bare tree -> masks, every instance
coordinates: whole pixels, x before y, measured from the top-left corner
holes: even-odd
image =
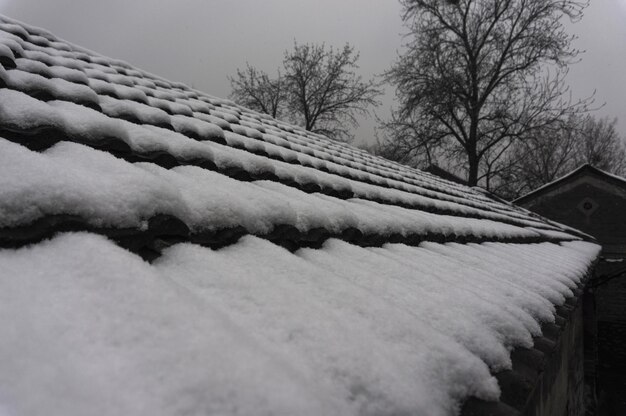
[[[242,105],[257,111],[268,114],[275,118],[282,117],[286,103],[286,93],[283,79],[279,72],[277,78],[270,78],[268,74],[247,64],[244,70],[237,69],[237,73],[235,77],[228,77],[231,84],[231,98]]]
[[[421,120],[414,138],[431,146],[453,144],[464,160],[458,161],[467,172],[468,183],[475,186],[481,178],[488,183],[499,162],[510,156],[507,150],[517,141],[531,137],[538,131],[586,110],[591,99],[572,101],[564,81],[568,65],[575,61],[579,51],[570,46],[574,38],[566,33],[561,21],[563,17],[579,20],[588,1],[566,0],[400,0],[404,7],[403,20],[410,30],[404,52],[386,74],[386,79],[395,85],[399,107],[396,111],[399,120]]]
[[[440,165],[440,158],[445,157],[441,141],[445,139],[444,137],[435,137],[423,135],[422,133],[426,127],[422,124],[429,121],[416,119],[410,114],[406,119],[398,117],[397,113],[392,112],[390,120],[381,123],[383,129],[377,130],[376,137],[376,143],[366,149],[369,152],[406,165],[423,169],[431,165]]]
[[[296,42],[293,51],[286,52],[284,61],[285,77],[290,90],[289,98],[290,108],[301,121],[306,129],[335,138],[350,138],[349,126],[357,126],[356,114],[368,115],[368,107],[377,104],[376,98],[381,92],[373,81],[364,82],[361,77],[354,72],[358,67],[357,63],[359,55],[348,43],[341,50],[328,49],[323,45],[305,44],[299,46]]]
[[[513,199],[554,180],[587,163],[606,171],[620,175],[626,174],[626,144],[615,128],[617,120],[605,118],[598,119],[590,115],[585,116],[572,116],[560,124],[537,132],[536,136],[517,143],[510,155],[509,159],[513,164],[512,168],[496,179],[499,186],[494,191],[504,197]]]
[[[231,97],[242,104],[276,117],[284,118],[303,126],[306,130],[325,135],[337,140],[351,140],[350,129],[357,126],[356,115],[369,115],[369,107],[378,104],[376,99],[381,92],[373,80],[365,81],[355,73],[359,56],[352,46],[347,44],[339,50],[323,45],[295,43],[293,50],[284,53],[282,74],[272,79],[264,73],[249,65],[245,71],[238,70],[236,78],[230,78],[232,90]]]
[[[579,166],[585,163],[588,163],[598,168],[615,174],[622,175],[626,174],[626,144],[623,137],[619,135],[616,129],[617,119],[612,119],[605,118],[597,119],[591,116],[588,116],[583,119],[579,133],[580,137],[577,141],[576,151],[574,153],[574,164]]]

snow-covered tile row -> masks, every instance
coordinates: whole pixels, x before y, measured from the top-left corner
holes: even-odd
[[[3,31],[5,30],[0,30],[0,44],[4,45],[9,49],[10,53],[5,50],[5,55],[13,60],[19,56],[23,56],[24,52],[22,45],[21,39],[17,36],[9,32]]]
[[[472,216],[507,222],[515,222],[521,225],[546,229],[546,225],[533,219],[525,219],[462,204],[462,200],[451,202],[437,198],[438,195],[427,196],[368,184],[317,170],[315,163],[323,165],[324,161],[310,161],[312,168],[269,159],[215,143],[202,143],[171,131],[146,125],[141,126],[127,121],[106,116],[95,110],[68,102],[60,101],[42,102],[19,92],[7,89],[0,89],[0,103],[11,103],[11,105],[0,105],[0,122],[13,129],[34,130],[44,127],[53,127],[73,138],[78,137],[83,141],[96,143],[108,137],[114,137],[126,142],[134,151],[164,151],[182,160],[203,157],[224,168],[237,167],[255,174],[270,173],[284,179],[301,183],[317,184],[333,189],[346,189],[360,198],[387,201],[393,204],[402,204],[458,213],[462,216]],[[196,132],[199,136],[220,137],[221,129],[210,121],[179,116],[171,116],[160,110],[132,101],[103,96],[100,101],[104,112],[113,115],[129,114],[155,124],[168,121],[178,130],[184,132]],[[295,156],[304,163],[306,156],[298,153],[287,154],[287,149],[275,147],[269,150],[277,152],[281,159],[286,160]],[[263,146],[262,142],[247,138],[249,146],[254,145]],[[227,132],[231,139],[247,139],[242,136]]]
[[[168,125],[170,121],[170,116],[162,109],[133,101],[124,99],[118,99],[107,96],[100,96],[100,104],[102,109],[102,113],[112,118],[123,118],[128,117],[143,124],[162,125]]]
[[[475,198],[484,202],[489,201],[488,199],[471,193],[468,188],[461,188],[448,182],[442,187],[443,181],[430,181],[426,179],[424,174],[414,175],[400,174],[397,170],[392,170],[386,167],[386,163],[380,159],[376,159],[369,155],[365,156],[365,151],[357,157],[354,156],[358,149],[352,149],[346,150],[348,146],[335,146],[337,150],[327,150],[335,148],[327,139],[322,145],[317,143],[323,139],[311,140],[314,136],[310,134],[304,135],[309,132],[287,133],[283,131],[280,137],[272,133],[264,134],[263,139],[271,143],[300,151],[312,156],[337,163],[337,164],[361,170],[365,172],[379,176],[397,180],[401,180],[408,183],[420,186],[428,185],[443,189],[453,195]],[[369,163],[368,160],[374,160],[379,163]],[[463,189],[462,193],[458,193],[457,189]],[[348,157],[349,151],[354,152]]]
[[[148,97],[141,89],[127,86],[120,84],[108,82],[97,78],[92,78],[88,80],[89,86],[97,93],[101,95],[109,95],[120,99],[137,101],[144,104],[148,104]]]
[[[60,100],[71,101],[79,104],[98,105],[99,99],[98,95],[89,87],[85,85],[67,81],[61,78],[49,78],[16,69],[6,71],[6,76],[2,78],[8,87],[20,90],[31,94],[44,95]]]
[[[92,77],[88,82],[91,89],[85,86],[83,81],[79,86],[60,78],[49,79],[22,71],[16,70],[8,72],[9,76],[5,81],[10,87],[28,92],[43,92],[55,98],[94,105],[100,104],[104,112],[111,117],[122,117],[129,116],[141,122],[161,125],[169,122],[166,112],[156,119],[151,115],[157,111],[165,110],[169,113],[189,116],[194,115],[189,107],[183,104],[152,98],[148,98],[142,90]],[[397,179],[392,181],[381,178],[381,171],[371,168],[358,169],[362,165],[349,161],[345,167],[332,162],[334,159],[313,150],[312,157],[330,160],[333,167],[339,171],[346,170],[346,174],[402,189],[411,187],[405,183],[399,181],[400,175],[393,175]],[[258,131],[248,128],[237,131],[237,125],[226,125],[245,136],[256,138],[265,138]],[[236,122],[237,118],[227,113],[214,110],[208,110],[212,115],[219,119],[227,121]],[[73,74],[78,73],[84,76],[84,72],[69,69],[63,74],[57,73],[45,75],[66,75],[74,79],[79,78]],[[427,194],[437,194],[449,199],[455,199],[439,192],[434,192],[418,187],[412,187]],[[301,151],[307,148],[292,143],[289,147]],[[121,100],[106,96],[102,96],[98,99],[96,92],[100,94],[107,94],[121,99]],[[22,60],[20,66],[28,68],[23,62],[36,62],[28,60]],[[281,139],[270,139],[269,141],[274,142]],[[43,72],[39,67],[38,72]]]
[[[303,371],[271,350],[247,330],[234,323],[222,312],[173,282],[137,257],[101,238],[90,235],[70,235],[17,251],[0,249],[0,413],[9,415],[178,415],[203,414],[254,415],[322,415],[354,413],[354,407],[337,399],[327,382],[307,379]]]
[[[38,74],[48,78],[59,78],[67,81],[86,85],[90,83],[90,81],[85,73],[85,72],[78,70],[61,66],[48,66],[41,62],[23,58],[19,58],[15,60],[17,69],[34,74]]]
[[[459,186],[394,163],[375,158],[363,151],[338,144],[285,123],[261,117],[226,100],[212,100],[211,108],[199,108],[190,102],[192,96],[203,96],[183,86],[183,90],[176,91],[171,84],[156,80],[157,84],[144,77],[147,73],[131,69],[128,65],[101,57],[94,57],[93,62],[84,62],[78,58],[85,52],[76,50],[62,42],[29,42],[10,32],[3,32],[14,47],[32,54],[26,59],[19,59],[19,69],[31,69],[42,75],[58,77],[65,80],[85,84],[84,76],[89,76],[88,84],[99,94],[106,94],[122,100],[133,100],[173,114],[181,114],[196,117],[199,111],[208,112],[214,118],[211,122],[246,136],[289,148],[301,153],[330,162],[331,166],[338,166],[340,171],[348,169],[353,177],[362,177],[379,184],[457,202],[496,211],[517,218],[525,218],[525,215],[512,208],[499,206],[480,194]],[[132,115],[134,120],[151,123],[151,118],[142,117],[145,110],[135,106],[132,101],[118,104],[111,112],[111,97],[102,97],[102,105],[106,113],[114,117]],[[59,82],[44,84],[40,81],[34,86],[50,92],[53,97],[84,103],[93,103],[92,92],[74,91],[66,86],[67,93],[57,91]],[[43,70],[24,63],[26,61],[54,68],[67,67],[66,72]],[[255,120],[256,128],[249,125],[244,129],[239,128],[239,123],[245,126],[244,117]],[[21,78],[9,84],[14,87],[22,82]],[[76,92],[76,100],[68,99]],[[159,120],[161,126],[166,121]],[[70,65],[69,60],[77,61]],[[225,124],[221,125],[219,121],[223,120]],[[48,54],[45,59],[42,54]]]
[[[297,132],[286,133],[285,131],[278,130],[279,135],[286,136],[282,138],[286,144],[297,143],[315,150],[323,152],[330,156],[334,157],[339,156],[341,161],[355,162],[359,165],[366,166],[365,170],[372,168],[379,172],[387,172],[391,178],[409,180],[415,180],[416,185],[423,185],[427,183],[431,185],[439,188],[443,185],[444,188],[450,188],[460,192],[464,195],[474,197],[479,200],[490,201],[479,194],[472,193],[468,188],[459,186],[455,184],[396,163],[377,158],[362,150],[335,143],[324,138],[319,138],[315,135],[302,130]]]
[[[73,69],[78,70],[83,70],[86,64],[82,61],[76,59],[59,56],[54,56],[49,54],[45,52],[33,50],[24,50],[23,57],[32,60],[39,61],[49,66],[62,66]]]
[[[151,164],[130,165],[105,153],[70,143],[61,143],[40,155],[9,142],[4,142],[2,146],[4,158],[3,176],[6,180],[2,187],[4,225],[16,225],[31,221],[43,215],[69,213],[81,215],[95,225],[140,226],[140,221],[158,213],[170,213],[184,220],[194,229],[209,229],[221,226],[245,225],[249,231],[262,234],[270,231],[275,224],[289,224],[303,230],[320,227],[337,233],[349,227],[376,234],[441,232],[447,234],[499,237],[531,237],[539,234],[492,221],[469,220],[437,215],[361,201],[343,201],[319,195],[310,195],[279,184],[260,182],[254,184],[238,182],[219,174],[192,167],[182,167],[168,171]],[[16,184],[10,179],[21,178]],[[154,173],[147,176],[145,170]]]
[[[3,33],[12,34],[19,37],[24,39],[28,37],[29,35],[28,31],[21,25],[15,24],[8,21],[4,18],[0,16],[0,29]]]
[[[127,415],[151,414],[328,415],[456,415],[467,396],[496,400],[500,389],[490,372],[510,368],[509,350],[518,346],[530,346],[542,323],[554,320],[554,303],[559,304],[582,279],[600,247],[582,242],[556,244],[424,244],[418,247],[395,245],[367,249],[330,239],[320,250],[302,249],[293,254],[254,236],[217,251],[189,244],[173,245],[151,266],[98,235],[64,234],[49,241],[17,250],[0,249],[0,386],[4,414]],[[489,262],[465,261],[486,257]]]
[[[301,132],[297,134],[276,130],[275,134],[269,133],[263,135],[263,139],[270,143],[299,151],[310,156],[333,162],[340,165],[355,169],[384,178],[403,181],[403,185],[407,183],[423,187],[427,186],[439,188],[453,195],[468,197],[480,200],[484,202],[492,202],[486,198],[482,198],[470,192],[469,188],[461,188],[448,182],[440,181],[431,181],[422,174],[418,175],[402,174],[385,166],[379,159],[375,159],[370,155],[366,156],[362,155],[355,156],[356,151],[351,154],[346,150],[347,146],[339,147],[342,151],[332,149],[329,143],[319,144],[311,140],[313,136],[307,132]],[[257,129],[261,128],[253,123],[240,122],[241,124],[252,126]],[[380,163],[369,162],[370,159]],[[464,192],[459,192],[460,188]]]
[[[465,197],[461,197],[438,190],[434,190],[395,179],[386,178],[374,169],[367,170],[358,167],[358,164],[343,164],[330,158],[321,155],[317,152],[310,153],[302,151],[302,147],[268,134],[262,136],[266,144],[254,139],[251,133],[243,134],[234,134],[227,132],[225,136],[229,144],[250,150],[265,153],[269,155],[277,155],[282,159],[288,161],[296,160],[304,166],[311,166],[345,177],[368,183],[372,183],[385,188],[398,190],[431,198],[436,200],[447,201],[475,208],[495,210],[519,219],[528,219],[528,216],[493,201],[477,201]]]
[[[85,67],[90,66],[94,66],[98,64],[86,64],[81,62],[86,72],[97,80],[110,85],[109,89],[99,84],[99,92],[116,93],[119,98],[127,98],[130,94],[139,100],[144,103],[145,93],[142,97],[142,90],[137,90],[132,93],[129,91],[119,91],[114,85],[126,86],[130,88],[135,86],[137,82],[124,75],[115,74],[115,70],[110,67],[102,67],[109,72],[113,72],[113,74],[108,75],[103,72],[99,72]],[[386,168],[381,163],[368,165],[362,157],[360,162],[353,158],[345,159],[340,156],[338,162],[354,167],[363,166],[365,171],[372,171],[373,168],[376,174],[384,174]],[[212,110],[218,117],[231,122],[238,122],[238,117],[232,117],[224,107],[223,111]],[[305,146],[310,146],[314,148],[321,149],[321,147],[311,142],[312,135],[306,140],[303,135],[299,137],[304,140]],[[168,93],[167,98],[171,100],[186,96],[182,94],[177,95]],[[339,155],[346,154],[345,146],[339,148],[334,153]],[[185,110],[182,113],[187,115],[188,109],[179,106],[174,108],[173,111]],[[392,171],[390,175],[396,179],[400,179],[403,177]],[[169,104],[165,103],[160,103],[159,108],[169,108]],[[290,140],[298,140],[298,135],[290,135]],[[404,180],[409,182],[413,179],[404,177]],[[54,59],[54,56],[46,61],[49,65],[51,63],[50,59]],[[448,186],[442,189],[450,188],[450,183]],[[331,144],[323,143],[326,145],[331,146]],[[281,125],[274,123],[278,126],[282,126]],[[52,51],[58,52],[53,49]]]
[[[330,233],[340,233],[350,228],[357,229],[366,234],[383,235],[425,235],[429,233],[457,237],[463,236],[496,239],[536,238],[541,236],[541,230],[532,230],[490,220],[457,217],[435,214],[357,199],[343,200],[320,194],[310,194],[272,181],[241,182],[218,173],[192,166],[182,166],[167,170],[151,163],[130,164],[107,153],[82,145],[63,141],[40,153],[31,151],[15,143],[0,139],[0,227],[9,227],[28,224],[46,215],[67,214],[80,216],[88,223],[98,227],[130,227],[141,228],[147,220],[157,214],[173,215],[187,224],[192,231],[203,231],[242,226],[251,233],[259,235],[269,234],[277,225],[290,225],[303,232],[322,227]],[[564,239],[573,239],[571,235],[563,235]]]
[[[3,62],[10,62],[15,60],[15,57],[13,52],[7,45],[3,44],[0,43],[0,63]]]

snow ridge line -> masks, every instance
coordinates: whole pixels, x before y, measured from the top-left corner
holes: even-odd
[[[420,180],[412,173],[402,179],[398,179],[399,172],[387,171],[364,159],[356,159],[339,150],[339,154],[332,153],[330,148],[322,147],[317,143],[304,143],[300,140],[294,144],[299,150],[284,144],[285,140],[280,140],[279,144],[252,135],[245,138],[267,145],[273,145],[299,153],[317,160],[342,165],[349,167],[358,171],[383,180],[402,181],[408,184],[420,187],[429,192],[436,192],[453,199],[464,198],[468,206],[476,208],[477,196],[469,194],[464,196],[455,195],[456,191],[452,192],[444,186],[438,187]],[[67,100],[67,97],[55,95],[55,91],[50,91],[40,87],[34,90],[24,90],[13,84],[7,84],[0,76],[0,86],[22,92],[42,101]],[[133,97],[121,97],[113,90],[97,90],[97,96],[107,96],[118,100],[122,99],[133,101],[140,104],[148,103]],[[80,96],[70,101],[87,107],[102,113],[102,109],[97,100],[89,99],[79,100]],[[226,122],[220,128],[230,132],[238,132],[232,126],[244,128],[248,125],[243,118],[236,121]],[[357,181],[376,185],[380,185],[376,180],[359,177],[352,173],[346,173],[345,176]],[[187,130],[179,133],[198,140],[209,140],[214,141],[214,137],[197,137],[193,130]],[[138,124],[144,124],[141,120],[133,117],[130,113],[115,117]],[[20,68],[19,71],[50,79],[52,75],[47,73],[31,72],[27,69]],[[149,123],[152,125],[170,130],[176,131],[170,123]],[[164,111],[170,116],[180,115],[169,107],[162,106],[158,108]],[[63,79],[69,83],[89,87],[88,84],[71,79]],[[386,185],[393,189],[402,190],[402,186],[391,183]],[[9,69],[15,69],[15,61],[9,61],[5,67]],[[277,160],[308,166],[306,163],[285,160],[278,158]],[[506,211],[513,214],[519,214],[519,210],[513,209]],[[325,153],[326,157],[322,157],[316,154],[316,150]],[[354,167],[353,162],[361,164],[361,167]],[[377,168],[377,173],[371,172],[370,168]],[[329,173],[338,174],[330,168]],[[264,153],[267,157],[275,158],[270,155]],[[491,210],[485,206],[481,208]],[[234,145],[233,147],[245,148]],[[292,129],[287,131],[293,133]],[[442,180],[438,182],[446,182]]]
[[[317,192],[342,199],[358,198],[380,203],[445,215],[460,217],[493,219],[486,215],[461,212],[423,205],[403,203],[382,198],[360,196],[347,189],[334,189],[318,183],[310,182],[301,183],[287,180],[277,176],[271,172],[254,173],[239,169],[234,169],[227,171],[220,169],[209,159],[185,160],[178,159],[164,151],[141,152],[133,151],[127,143],[117,137],[109,137],[104,143],[96,143],[78,138],[71,137],[65,132],[53,126],[47,126],[29,131],[22,129],[13,131],[8,125],[0,129],[0,136],[17,143],[25,146],[31,150],[42,151],[61,141],[71,141],[82,144],[111,153],[118,157],[130,162],[153,162],[162,167],[169,169],[176,166],[191,165],[218,172],[235,179],[243,181],[270,180],[296,188],[307,193]],[[283,159],[276,155],[269,153],[257,148],[250,148],[236,142],[227,142],[223,137],[199,137],[188,131],[183,134],[198,141],[207,141],[234,148],[269,159],[296,166],[315,169],[335,176],[337,174],[323,167],[314,167],[302,164],[295,160]],[[512,212],[501,212],[486,206],[477,207],[467,203],[455,202],[468,208],[499,216],[497,221],[513,225],[523,226],[524,219],[519,217]],[[347,176],[346,179],[379,187],[383,186],[371,180]],[[125,116],[124,120],[140,125],[140,121]],[[157,126],[173,131],[172,127],[168,125]],[[555,230],[555,227],[545,226],[545,229]],[[536,228],[543,228],[539,222]],[[535,218],[527,218],[526,221],[531,221]],[[402,189],[392,187],[389,189]]]
[[[381,247],[386,244],[403,244],[409,246],[417,246],[423,242],[444,243],[458,243],[463,244],[492,242],[518,244],[529,244],[545,242],[560,243],[568,240],[543,236],[495,238],[481,236],[432,233],[403,235],[398,233],[388,235],[376,234],[366,234],[355,228],[348,228],[337,234],[322,228],[316,228],[303,232],[291,225],[279,224],[275,225],[271,232],[266,234],[252,234],[242,226],[197,232],[192,232],[184,222],[171,215],[158,214],[144,222],[142,229],[130,228],[99,227],[89,224],[87,220],[76,215],[48,215],[38,219],[27,225],[0,229],[0,248],[18,248],[39,243],[60,233],[71,232],[88,232],[103,235],[111,239],[118,245],[140,256],[145,260],[151,261],[159,257],[163,249],[182,242],[189,242],[213,249],[219,249],[235,243],[244,235],[252,235],[267,240],[292,252],[302,248],[320,248],[328,239],[338,239],[362,247]]]
[[[78,137],[71,137],[65,132],[55,127],[50,126],[29,130],[20,129],[16,131],[4,125],[0,129],[0,137],[21,145],[33,151],[43,151],[62,141],[69,141],[107,152],[130,163],[141,162],[153,163],[165,169],[169,169],[179,166],[195,166],[225,175],[230,178],[246,182],[261,180],[267,180],[280,183],[309,194],[318,193],[343,200],[358,199],[430,213],[460,218],[468,218],[494,220],[487,215],[483,216],[478,213],[460,212],[450,209],[425,205],[405,203],[372,196],[359,195],[345,189],[337,189],[312,182],[297,182],[268,171],[255,173],[238,167],[221,168],[208,158],[182,159],[164,151],[141,151],[133,150],[124,140],[111,136],[96,142]],[[500,217],[494,221],[523,228],[527,226],[523,221],[502,213],[496,213]],[[536,224],[535,228],[555,231],[555,227]],[[568,232],[574,236],[586,238],[571,231]],[[277,159],[271,155],[261,155],[270,158]]]
[[[533,344],[532,348],[516,347],[511,352],[512,368],[493,373],[501,390],[501,395],[499,401],[491,402],[473,397],[466,399],[460,412],[460,416],[478,416],[482,415],[501,416],[519,416],[529,411],[528,406],[532,405],[534,396],[539,393],[535,390],[542,385],[538,380],[544,376],[546,365],[559,350],[562,334],[570,322],[570,318],[576,309],[581,307],[582,295],[585,284],[591,275],[591,267],[585,277],[573,291],[575,296],[566,299],[563,305],[555,305],[556,313],[554,323],[547,322],[541,323],[541,335],[533,337]]]
[[[597,259],[588,266],[586,273],[573,290],[573,296],[566,298],[562,305],[555,304],[555,322],[542,322],[541,327],[541,335],[533,337],[533,344],[532,348],[516,347],[511,352],[512,369],[493,373],[502,392],[499,401],[494,402],[487,401],[474,397],[470,397],[464,401],[460,414],[462,416],[480,416],[484,415],[499,416],[520,416],[529,412],[536,396],[541,394],[541,378],[545,377],[545,367],[562,348],[561,341],[562,335],[568,324],[572,325],[571,318],[576,310],[583,307],[583,293],[587,284],[592,277],[598,260]]]
[[[523,220],[529,216],[518,208],[503,206],[499,208],[490,206],[493,201],[480,201],[470,194],[463,196],[457,195],[445,186],[437,187],[423,182],[419,183],[409,178],[397,179],[398,173],[394,174],[373,173],[365,167],[356,169],[352,164],[355,160],[341,156],[338,158],[346,162],[343,166],[334,155],[327,154],[328,158],[317,155],[315,149],[306,146],[315,144],[284,144],[287,139],[281,139],[278,143],[251,135],[239,135],[240,140],[231,137],[238,136],[237,132],[242,133],[236,127],[245,128],[246,121],[228,122],[224,121],[220,126],[220,136],[216,133],[201,135],[192,128],[185,128],[182,124],[175,128],[170,122],[141,119],[136,112],[131,111],[108,117],[127,121],[137,125],[147,125],[160,127],[198,141],[207,141],[242,150],[274,160],[302,167],[309,167],[333,175],[338,175],[357,182],[401,191],[432,198],[429,192],[435,192],[440,195],[433,197],[442,201],[455,203],[467,207]],[[143,105],[147,104],[132,97],[119,97],[113,90],[99,90],[96,96],[71,99],[57,92],[38,86],[33,89],[18,88],[20,84],[3,85],[10,90],[21,93],[43,102],[58,100],[70,102],[87,107],[99,113],[103,113],[97,98],[110,97],[116,100],[131,101]],[[320,165],[294,157],[286,158],[273,153],[266,146],[285,149],[322,163]],[[180,116],[172,107],[159,107],[159,110],[172,117]],[[407,184],[423,189],[425,194],[408,191],[402,187]],[[234,133],[228,140],[223,137],[223,131]],[[70,84],[85,86],[84,84],[65,80]],[[347,172],[338,171],[344,168],[349,168]],[[2,79],[0,75],[0,87]]]

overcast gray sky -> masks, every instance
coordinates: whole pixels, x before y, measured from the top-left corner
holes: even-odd
[[[280,65],[284,50],[292,47],[294,39],[300,42],[324,42],[338,47],[349,41],[361,52],[361,73],[365,78],[379,74],[389,67],[402,43],[401,7],[396,0],[0,0],[0,13],[46,29],[58,36],[107,56],[124,60],[136,66],[171,80],[184,82],[210,94],[222,97],[228,96],[230,90],[227,77],[247,62],[271,72]],[[576,47],[586,50],[581,62],[571,68],[569,81],[575,96],[585,96],[596,90],[597,103],[607,103],[598,115],[618,117],[620,134],[626,135],[626,0],[593,0],[582,21],[570,27],[579,37]],[[363,121],[357,133],[357,142],[372,141],[375,123],[372,118]],[[377,113],[384,117],[392,103],[393,95],[390,89]]]

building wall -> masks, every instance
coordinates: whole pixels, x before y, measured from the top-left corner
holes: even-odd
[[[613,415],[626,415],[626,277],[622,277],[611,280],[595,288],[596,306],[598,321],[597,325],[598,349],[598,396],[601,406],[602,414]],[[600,262],[598,269],[598,275],[607,275],[626,267],[626,262]]]
[[[619,186],[612,182],[592,174],[588,174],[563,183],[545,194],[522,203],[522,206],[548,218],[580,230],[596,238],[603,247],[602,259],[596,268],[595,279],[626,268],[626,186]],[[626,414],[626,275],[588,289],[593,296],[593,307],[587,306],[588,313],[593,313],[597,322],[587,319],[585,324],[586,340],[585,352],[587,384],[592,386],[587,396],[597,398],[599,410],[597,414]]]
[[[574,298],[570,298],[564,306],[558,308],[558,316],[555,323],[545,323],[542,327],[542,336],[534,338],[533,349],[517,348],[511,354],[513,364],[512,369],[502,371],[495,374],[501,389],[500,402],[488,402],[473,398],[465,403],[461,413],[464,416],[585,416],[586,404],[585,369],[583,341],[585,337],[583,320],[585,307],[584,296],[578,292]]]
[[[570,226],[593,236],[604,246],[604,255],[626,255],[626,191],[595,177],[585,177],[568,184],[565,184],[552,192],[527,202],[523,206],[545,217]]]
[[[538,384],[536,385],[534,393],[526,408],[525,415],[542,416],[582,416],[585,412],[584,366],[583,353],[583,309],[581,296],[577,305],[571,314],[564,328],[552,354],[546,359],[546,366]]]
[[[608,370],[616,370],[626,372],[626,318],[623,313],[626,309],[626,279],[617,279],[610,282],[605,286],[596,291],[598,310],[598,335],[599,367]]]

